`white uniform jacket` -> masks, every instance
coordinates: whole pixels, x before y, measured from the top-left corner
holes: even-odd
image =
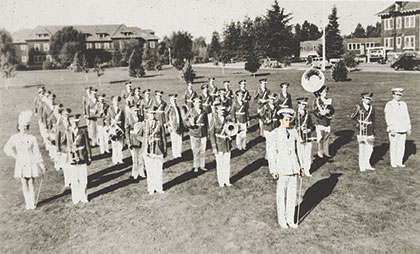
[[[411,125],[407,105],[404,101],[400,101],[392,100],[386,104],[385,109],[385,117],[387,125],[387,130],[388,132],[392,131],[399,132],[405,133],[403,132],[411,131]]]
[[[273,163],[273,167],[270,168],[270,174],[277,173],[280,175],[292,175],[300,173],[300,168],[296,148],[296,144],[298,140],[298,135],[296,129],[289,129],[287,130],[290,134],[288,139],[286,130],[283,126],[280,126],[272,131],[272,138],[267,140],[268,147],[267,151],[272,152]]]

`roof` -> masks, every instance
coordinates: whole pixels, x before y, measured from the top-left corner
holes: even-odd
[[[13,43],[26,43],[25,39],[28,37],[32,30],[33,29],[21,29],[12,34],[12,37]]]
[[[384,16],[389,15],[394,12],[395,12],[396,5],[399,4],[400,6],[399,12],[401,13],[405,13],[415,11],[420,10],[420,2],[414,2],[402,1],[398,1],[396,2],[390,6],[375,15],[382,16]]]
[[[344,38],[343,41],[345,43],[364,43],[368,42],[381,43],[381,37],[373,37],[369,38]]]
[[[148,29],[141,29],[137,27],[128,27],[123,24],[110,24],[106,25],[68,25],[67,27],[72,27],[77,30],[81,31],[82,33],[87,34],[86,41],[112,41],[112,38],[142,38],[146,40],[158,40],[159,38],[155,36],[153,31]],[[49,40],[52,35],[66,26],[62,25],[63,26],[38,26],[34,29],[30,31],[28,35],[23,40]],[[121,33],[125,31],[132,32],[132,35],[125,35]],[[103,34],[103,37],[98,37],[97,34]],[[39,36],[39,34],[44,34],[44,36]]]

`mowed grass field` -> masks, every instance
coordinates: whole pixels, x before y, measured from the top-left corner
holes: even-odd
[[[29,131],[38,138],[44,159],[50,170],[44,177],[38,209],[25,211],[20,181],[13,178],[14,160],[0,153],[1,168],[0,175],[0,253],[417,253],[420,248],[420,177],[419,168],[420,158],[417,153],[420,118],[420,75],[416,73],[379,73],[359,72],[349,73],[350,82],[335,83],[331,78],[331,72],[326,72],[326,80],[336,112],[332,125],[331,160],[313,160],[312,178],[304,177],[302,190],[301,223],[298,229],[282,229],[278,226],[275,200],[276,182],[271,178],[265,159],[265,141],[258,136],[257,121],[253,118],[248,136],[248,151],[242,152],[233,147],[231,163],[231,187],[219,188],[217,182],[214,155],[207,149],[206,165],[208,172],[192,173],[192,155],[188,135],[184,136],[182,160],[172,160],[170,147],[165,161],[163,178],[165,194],[148,196],[145,180],[134,182],[129,180],[131,158],[128,150],[124,151],[124,165],[112,166],[110,157],[101,157],[97,148],[93,148],[94,160],[89,169],[89,204],[72,205],[70,191],[62,193],[63,173],[55,171],[42,144],[35,118]],[[121,94],[123,83],[108,82],[128,79],[126,69],[105,70],[102,86],[98,87],[92,73],[86,85],[84,74],[63,71],[20,72],[13,82],[14,88],[0,90],[0,146],[3,147],[9,136],[15,133],[18,113],[23,109],[32,108],[37,84],[42,84],[57,95],[57,101],[77,112],[82,111],[82,98],[85,86],[93,86],[108,95]],[[403,99],[408,103],[413,131],[406,144],[406,168],[392,169],[389,164],[389,145],[383,110],[386,102],[392,98],[390,91],[391,87],[402,87],[406,90]],[[372,163],[377,171],[358,173],[358,147],[353,127],[349,117],[353,106],[360,101],[360,92],[373,91],[377,120],[377,132]],[[313,95],[304,91],[300,85],[301,71],[260,71],[260,76],[253,77],[243,70],[227,69],[225,75],[218,69],[195,68],[199,77],[194,85],[196,92],[209,76],[215,76],[218,87],[225,78],[231,81],[233,90],[238,89],[238,80],[247,79],[249,89],[253,95],[258,86],[258,78],[268,78],[268,87],[274,92],[280,92],[279,85],[283,80],[291,83],[290,91],[293,99],[307,95],[312,103]],[[169,93],[183,94],[186,85],[178,80],[178,71],[168,68],[158,72],[148,72],[149,77],[133,80],[134,85],[143,89],[164,90],[166,100]],[[256,112],[255,104],[251,102],[251,116]],[[313,155],[317,148],[314,142]],[[37,178],[36,189],[40,185]]]

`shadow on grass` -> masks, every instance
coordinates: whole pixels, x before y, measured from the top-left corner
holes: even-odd
[[[71,190],[69,189],[67,189],[63,192],[58,194],[43,200],[38,202],[37,207],[39,207],[50,202],[65,196],[71,194]]]
[[[140,178],[136,180],[135,180],[128,178],[121,181],[111,185],[99,190],[92,193],[88,195],[88,200],[92,200],[95,198],[100,196],[111,192],[116,190],[127,186],[131,184],[138,183],[140,180]],[[131,171],[131,168],[128,169],[123,171],[116,174],[122,173],[124,172],[125,173]]]
[[[326,178],[325,178],[317,182],[306,190],[300,205],[300,210],[298,215],[296,211],[295,213],[296,216],[299,216],[299,224],[303,222],[306,217],[313,211],[318,204],[322,202],[322,200],[329,196],[331,194],[338,182],[338,178],[343,174],[339,173],[335,173]],[[295,209],[297,212],[297,206]]]
[[[256,77],[267,76],[271,74],[272,73],[255,73],[255,75],[251,74],[252,75]]]
[[[170,160],[164,162],[163,165],[163,170],[164,170],[181,162],[186,161],[192,160],[193,158],[192,150],[190,149],[189,149],[181,153],[181,158],[174,158]]]
[[[230,178],[230,180],[232,184],[238,181],[242,178],[248,175],[264,166],[268,166],[267,160],[266,160],[263,158],[259,158],[252,163],[248,165],[239,172]]]
[[[413,155],[417,153],[417,150],[416,145],[413,140],[408,140],[407,142],[406,140],[405,153],[403,159],[403,163],[405,163],[411,155]]]
[[[255,146],[265,141],[264,137],[258,136],[246,144],[247,148],[246,150],[242,150],[236,149],[232,150],[231,155],[231,159],[242,155],[247,151],[251,149]]]
[[[104,159],[111,157],[113,155],[110,153],[107,153],[103,154],[99,154],[92,156],[92,161]]]
[[[385,155],[389,149],[389,144],[387,143],[383,143],[379,146],[375,146],[373,149],[372,155],[370,159],[370,162],[372,166],[373,166],[383,159]]]

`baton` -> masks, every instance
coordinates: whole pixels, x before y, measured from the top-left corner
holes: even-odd
[[[43,181],[44,176],[42,174],[39,187],[37,194],[36,200],[35,203],[35,207],[37,206],[39,197],[40,195],[40,193]]]
[[[302,184],[303,177],[301,176],[299,176],[300,180],[299,192],[298,201],[297,219],[297,223],[299,226],[300,218],[300,210],[301,200]]]

